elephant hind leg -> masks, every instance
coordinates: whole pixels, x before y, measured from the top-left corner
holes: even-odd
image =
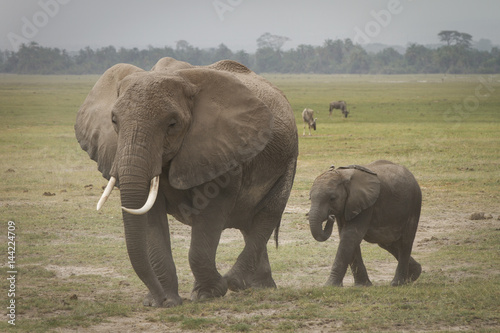
[[[296,167],[296,160],[289,160],[289,164],[284,174],[278,178],[272,187],[256,207],[254,211],[256,212],[247,228],[241,229],[245,242],[245,246],[238,258],[235,264],[225,276],[230,290],[234,291],[246,289],[251,287],[260,288],[276,288],[275,282],[272,276],[267,250],[267,244],[274,230],[275,234],[276,246],[278,243],[278,229],[280,225],[283,212],[286,206],[293,183]]]
[[[398,261],[398,265],[397,267],[395,276],[391,283],[392,286],[398,286],[406,284],[414,281],[420,276],[421,270],[421,265],[410,255],[411,251],[411,246],[407,246],[405,247],[400,245],[401,241],[388,245],[383,244],[379,244],[379,246],[391,253]]]
[[[409,270],[409,278],[410,282],[416,281],[419,277],[422,271],[421,265],[412,257],[410,255]]]
[[[276,222],[269,221],[270,217],[263,217],[261,213],[256,216],[265,227],[262,228],[254,224],[252,230],[248,231],[241,231],[245,241],[245,246],[238,258],[235,264],[228,273],[224,276],[228,283],[228,288],[233,291],[243,290],[249,288],[277,288],[272,275],[271,268],[268,257],[267,248],[267,243],[274,230],[269,225]],[[271,220],[276,220],[276,218],[271,218]]]

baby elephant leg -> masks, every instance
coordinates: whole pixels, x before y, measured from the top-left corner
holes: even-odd
[[[360,246],[358,246],[355,250],[353,262],[350,264],[352,273],[354,278],[355,286],[371,286],[372,284],[368,276],[367,271],[362,259]]]
[[[406,284],[414,281],[420,276],[421,270],[421,265],[410,255],[411,251],[411,246],[407,246],[400,244],[400,241],[389,245],[383,244],[378,245],[383,248],[392,254],[398,261],[398,267],[397,265],[395,276],[391,283],[392,286],[398,286]]]

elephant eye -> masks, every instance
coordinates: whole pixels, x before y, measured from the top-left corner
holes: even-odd
[[[175,127],[177,123],[178,122],[174,119],[172,119],[169,123],[168,128],[171,129]]]
[[[112,115],[112,123],[116,125],[117,123],[117,119],[115,115]]]

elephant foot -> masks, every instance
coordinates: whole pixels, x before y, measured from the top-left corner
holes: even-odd
[[[219,297],[223,297],[226,293],[228,289],[228,285],[227,281],[222,277],[216,284],[209,286],[202,286],[197,282],[196,282],[191,294],[191,300],[197,301],[214,298]]]
[[[391,286],[395,287],[402,286],[408,283],[409,282],[401,279],[396,279],[396,278],[391,281]]]
[[[342,281],[338,281],[334,279],[330,278],[329,278],[325,284],[325,286],[339,287],[343,287],[343,283]]]
[[[151,293],[149,292],[145,297],[143,300],[143,305],[145,306],[158,307],[168,307],[166,308],[182,305],[182,300],[179,295],[171,296],[166,296],[161,303],[155,299]]]
[[[402,278],[396,275],[392,281],[390,286],[399,286],[411,283],[418,279],[422,271],[421,265],[415,261],[411,263],[410,262],[408,276],[407,278]]]
[[[244,290],[250,288],[277,288],[277,286],[270,273],[265,277],[255,278],[257,277],[249,278],[248,275],[244,277],[240,275],[232,274],[226,274],[225,278],[227,281],[229,290],[233,291],[237,291]]]
[[[146,306],[157,307],[161,307],[165,299],[164,299],[160,301],[151,294],[151,292],[147,292],[149,293],[144,297],[143,301],[143,305]]]
[[[397,287],[398,286],[402,286],[408,284],[412,282],[412,280],[408,278],[407,279],[396,277],[391,281],[391,286]]]
[[[367,281],[355,281],[355,282],[354,286],[357,287],[369,287],[373,285],[371,281],[369,280],[365,280]]]
[[[409,268],[409,276],[410,282],[416,281],[419,277],[422,271],[421,265],[419,263],[415,262],[416,263],[410,263]]]

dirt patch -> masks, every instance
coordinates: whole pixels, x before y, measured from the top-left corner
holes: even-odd
[[[126,279],[126,277],[117,273],[117,272],[112,269],[108,268],[99,267],[79,266],[66,266],[48,265],[44,268],[55,273],[57,277],[63,279],[67,278],[71,276],[86,275],[96,275],[109,277],[114,278]]]
[[[61,330],[61,332],[79,332],[97,333],[120,332],[124,333],[141,332],[169,332],[176,333],[184,331],[176,327],[177,324],[167,323],[157,321],[153,322],[144,319],[145,315],[141,313],[139,316],[129,317],[112,317],[107,319],[107,322],[87,328],[67,329]]]

